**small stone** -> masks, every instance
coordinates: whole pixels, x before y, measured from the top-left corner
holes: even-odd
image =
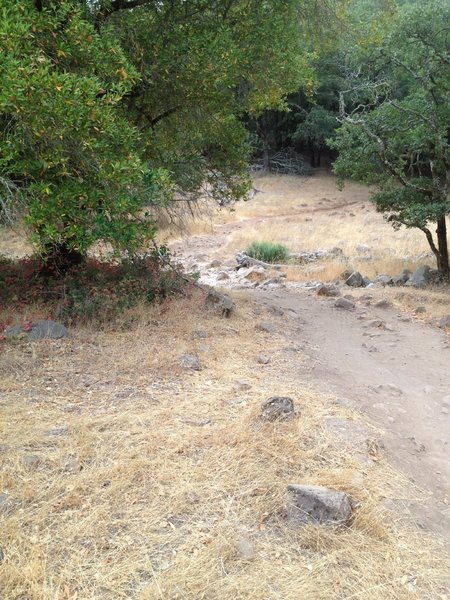
[[[204,330],[200,329],[196,329],[195,332],[196,337],[203,339],[207,338],[208,336],[208,332]]]
[[[263,332],[268,333],[273,333],[276,331],[276,327],[271,323],[263,321],[259,321],[255,326],[256,329]]]
[[[450,328],[450,314],[447,315],[443,317],[438,320],[438,327],[443,328]]]
[[[55,436],[60,436],[64,435],[68,433],[68,429],[65,425],[60,427],[55,427],[51,429],[46,431],[44,435],[52,437]]]
[[[268,308],[268,312],[275,315],[276,316],[283,316],[284,314],[284,310],[277,306],[273,305],[269,307]]]
[[[426,312],[426,307],[424,306],[418,306],[414,311],[415,314],[422,314]]]
[[[41,458],[37,455],[33,454],[27,454],[23,456],[22,461],[25,467],[29,469],[36,469],[42,462]]]
[[[248,561],[254,559],[255,555],[253,544],[246,538],[240,538],[238,545],[238,551],[240,556],[242,560]]]
[[[318,296],[331,297],[335,297],[340,295],[340,291],[333,285],[327,285],[326,284],[319,286],[317,289],[317,294]]]
[[[8,514],[9,513],[14,510],[16,503],[8,494],[4,493],[0,493],[0,513]]]
[[[260,353],[258,357],[258,363],[265,365],[271,362],[271,357],[268,355],[264,353]]]
[[[181,355],[179,358],[179,363],[182,368],[191,370],[200,371],[202,368],[199,358],[195,356],[191,355]]]
[[[264,420],[271,421],[281,420],[292,417],[294,414],[294,403],[292,399],[288,397],[284,397],[274,396],[263,402],[261,410],[261,415]]]
[[[222,271],[218,273],[217,278],[218,281],[228,280],[230,279],[230,275],[226,272],[224,271]]]
[[[334,307],[346,310],[353,310],[355,307],[355,303],[351,300],[344,298],[340,298],[334,303]]]
[[[222,264],[221,260],[215,259],[209,264],[209,268],[219,268]]]
[[[61,467],[62,471],[66,473],[71,473],[71,474],[79,472],[82,468],[76,459],[75,459],[71,457],[66,457],[66,458],[62,460]]]
[[[293,484],[288,486],[287,503],[287,517],[289,522],[294,525],[313,524],[344,524],[349,520],[352,510],[349,497],[344,493],[336,490],[320,486],[310,485],[297,485]]]
[[[221,293],[216,290],[212,288],[209,288],[204,303],[204,308],[208,310],[212,310],[221,315],[229,318],[234,310],[235,305],[232,299],[226,294]]]
[[[355,249],[356,249],[356,252],[365,254],[366,253],[370,252],[370,248],[368,245],[364,244],[358,244]]]
[[[390,301],[384,298],[379,300],[375,303],[374,302],[374,307],[379,308],[388,308],[392,306]]]

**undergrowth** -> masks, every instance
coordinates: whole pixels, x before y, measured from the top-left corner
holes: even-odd
[[[0,332],[8,325],[27,313],[39,314],[44,318],[55,318],[67,324],[89,324],[94,326],[117,325],[126,310],[140,304],[154,304],[185,292],[188,285],[187,280],[180,276],[177,271],[161,261],[159,257],[153,254],[149,254],[142,257],[130,259],[120,262],[108,262],[90,259],[62,276],[44,274],[41,259],[33,257],[16,260],[0,256]]]
[[[250,244],[246,250],[247,255],[251,257],[268,263],[287,262],[289,256],[289,252],[286,246],[279,244],[264,241],[262,242],[254,242]]]

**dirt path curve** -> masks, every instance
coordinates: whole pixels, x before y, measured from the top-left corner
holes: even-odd
[[[256,288],[245,291],[260,306],[275,306],[293,315],[292,326],[282,333],[291,341],[299,342],[308,354],[307,368],[299,361],[299,378],[319,391],[336,394],[338,398],[364,414],[383,431],[382,442],[389,460],[422,488],[430,493],[430,498],[425,507],[402,501],[401,510],[410,512],[413,519],[450,540],[450,344],[444,333],[420,322],[407,320],[393,308],[378,308],[358,303],[354,311],[345,311],[335,308],[333,299],[321,299],[312,291],[297,285],[291,288],[287,287]],[[224,256],[223,249],[235,231],[254,225],[255,221],[276,219],[282,216],[275,214],[232,222],[216,227],[215,234],[191,237],[172,245],[172,250],[188,267],[194,263],[202,272],[215,257],[231,261],[233,256]],[[337,205],[333,203],[325,209],[335,210]]]
[[[357,306],[355,311],[343,311],[334,307],[333,301],[318,299],[312,292],[283,290],[263,291],[256,289],[249,292],[256,302],[263,305],[276,306],[297,316],[290,337],[305,347],[309,357],[306,368],[299,365],[299,375],[320,391],[333,393],[344,402],[368,416],[370,420],[384,431],[383,442],[390,461],[422,488],[431,492],[432,496],[425,509],[404,503],[403,508],[419,514],[423,525],[443,534],[450,540],[450,444],[449,427],[450,387],[449,383],[450,349],[443,333],[417,322],[407,322],[392,309]],[[384,325],[375,326],[380,320]]]

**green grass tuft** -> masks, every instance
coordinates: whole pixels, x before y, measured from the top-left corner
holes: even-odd
[[[288,261],[289,256],[289,252],[286,246],[269,242],[252,242],[246,250],[247,255],[253,258],[269,263],[278,263],[276,262],[284,263]]]

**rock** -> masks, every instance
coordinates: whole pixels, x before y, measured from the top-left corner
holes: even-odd
[[[240,556],[242,560],[248,561],[254,559],[255,555],[253,545],[247,538],[240,538],[237,547]]]
[[[39,320],[29,326],[24,326],[20,325],[7,329],[4,333],[5,337],[24,336],[30,341],[35,341],[45,339],[56,339],[67,338],[69,334],[67,328],[61,324],[51,320]]]
[[[25,467],[29,469],[36,469],[42,462],[41,458],[37,455],[33,454],[27,454],[23,456],[22,461]]]
[[[392,281],[393,284],[398,286],[405,285],[410,278],[412,274],[411,270],[405,269],[402,272],[393,278]]]
[[[345,282],[346,285],[353,287],[364,287],[364,282],[363,277],[360,272],[354,271],[348,278]]]
[[[388,300],[384,298],[382,299],[381,299],[374,304],[374,307],[379,308],[387,308],[391,307],[391,302]]]
[[[0,513],[8,514],[13,511],[16,507],[17,502],[7,494],[5,493],[0,493]]]
[[[334,304],[335,307],[346,310],[353,310],[355,307],[355,303],[351,300],[344,298],[339,298]]]
[[[383,285],[388,285],[392,284],[393,280],[392,279],[389,275],[383,274],[381,275],[379,275],[375,280],[376,283],[380,283]]]
[[[443,329],[448,328],[450,328],[450,314],[447,315],[439,319],[437,323],[438,327]]]
[[[46,431],[44,434],[45,435],[49,437],[55,437],[65,435],[67,434],[69,430],[66,426],[61,426],[57,427],[53,427],[52,429]]]
[[[427,264],[418,268],[411,276],[408,280],[405,285],[411,287],[420,288],[424,288],[430,282],[431,276],[430,274],[431,270]]]
[[[202,368],[199,358],[195,356],[191,355],[181,355],[179,358],[179,363],[182,368],[191,370],[200,371]]]
[[[327,285],[326,284],[319,286],[317,289],[317,295],[320,296],[331,297],[335,297],[340,295],[340,292],[336,286],[332,285]]]
[[[258,363],[263,364],[267,364],[271,362],[271,357],[268,355],[264,353],[260,353],[258,357]]]
[[[257,281],[261,281],[265,279],[267,274],[266,269],[260,266],[254,266],[249,268],[245,269],[245,273],[242,273],[242,269],[239,273],[240,276],[245,279],[252,282]]]
[[[271,323],[270,322],[260,321],[255,326],[256,329],[263,332],[269,333],[273,333],[276,331],[276,327]]]
[[[226,272],[224,271],[220,271],[217,276],[217,280],[228,280],[230,279],[230,275]]]
[[[71,473],[71,474],[79,472],[82,468],[81,466],[75,458],[71,457],[65,457],[61,462],[61,470],[66,473]]]
[[[271,265],[262,261],[260,261],[249,256],[244,252],[238,252],[236,255],[236,261],[239,267],[247,267],[258,266],[262,267],[266,269]]]
[[[287,517],[289,522],[294,525],[313,524],[343,524],[347,522],[351,516],[352,510],[349,497],[344,493],[336,490],[320,486],[310,485],[295,485],[293,484],[288,486],[287,505]]]
[[[200,329],[196,329],[195,332],[196,337],[203,339],[207,338],[208,336],[208,332],[204,330]]]
[[[265,281],[264,281],[263,285],[265,286],[273,284],[278,284],[282,283],[282,279],[280,276],[276,276],[271,278],[270,278]]]
[[[284,397],[274,396],[263,402],[261,409],[261,417],[267,421],[273,421],[286,419],[292,417],[294,414],[294,403],[292,399],[288,397]]]
[[[346,269],[339,275],[339,279],[345,281],[351,276],[354,271],[352,270],[354,269]]]
[[[363,283],[364,287],[366,287],[372,283],[372,282],[368,277],[364,276],[363,277]]]
[[[283,316],[284,314],[284,310],[278,306],[272,305],[266,310],[272,314],[276,316]]]
[[[356,251],[356,252],[360,253],[365,254],[370,252],[370,248],[368,245],[364,244],[358,244],[355,249]]]
[[[204,307],[208,310],[212,310],[217,313],[221,315],[229,318],[234,310],[235,305],[233,300],[226,294],[219,292],[213,288],[210,288],[206,296],[204,303]]]
[[[210,263],[208,268],[217,268],[221,267],[222,263],[220,260],[216,259],[215,259]]]
[[[426,312],[426,308],[423,306],[418,306],[414,311],[415,314],[422,314]]]

